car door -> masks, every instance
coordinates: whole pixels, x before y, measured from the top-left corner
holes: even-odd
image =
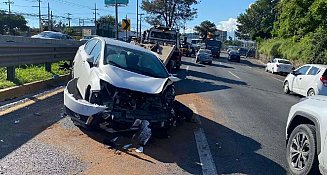
[[[88,80],[90,72],[91,67],[90,63],[93,59],[91,53],[92,51],[95,47],[98,42],[98,40],[96,39],[91,39],[85,46],[83,50],[82,48],[80,52],[81,57],[80,61],[82,62],[78,63],[78,65],[74,66],[74,71],[77,72],[78,72],[78,77],[77,86],[83,98],[85,98],[85,94],[87,87],[89,84],[89,80]]]
[[[293,92],[300,94],[305,96],[307,94],[303,94],[302,89],[301,91],[302,82],[311,66],[303,66],[301,67],[295,71],[295,75],[293,83]]]
[[[300,89],[301,93],[306,94],[307,94],[308,90],[311,88],[313,88],[316,77],[316,76],[319,72],[319,68],[314,66],[311,67],[311,68],[305,76],[304,75],[301,81],[301,84]]]

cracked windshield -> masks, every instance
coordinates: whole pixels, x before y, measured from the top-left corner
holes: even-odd
[[[0,175],[115,175],[192,174],[215,175],[243,174],[256,175],[312,175],[327,174],[327,0],[142,0],[0,0]]]

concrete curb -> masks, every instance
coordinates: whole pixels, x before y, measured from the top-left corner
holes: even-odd
[[[36,92],[43,89],[51,87],[54,87],[67,82],[71,79],[71,75],[64,75],[62,76],[57,77],[59,78],[45,80],[43,81],[39,81],[31,83],[26,84],[19,86],[12,87],[0,90],[0,101],[4,101],[12,99]]]

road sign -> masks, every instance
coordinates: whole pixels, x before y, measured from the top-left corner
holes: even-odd
[[[122,30],[125,30],[130,31],[131,27],[131,20],[129,19],[123,19],[122,22]]]
[[[116,0],[105,0],[105,5],[112,6],[116,5],[115,4],[115,2]],[[122,5],[127,5],[129,2],[129,0],[117,0],[117,3],[117,4]]]
[[[90,29],[84,29],[82,30],[83,36],[87,36],[92,34],[92,30]]]

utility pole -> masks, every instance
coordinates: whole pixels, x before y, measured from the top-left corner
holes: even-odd
[[[42,31],[42,27],[41,14],[41,0],[38,0],[39,16],[39,23],[40,33]]]
[[[127,29],[125,34],[127,35],[125,35],[126,39],[127,42],[127,39],[128,31]],[[126,13],[126,20],[128,20],[128,17]]]
[[[68,17],[65,19],[67,19],[69,23],[68,24],[70,29],[71,24],[70,26],[70,23],[72,18],[70,18],[70,15],[73,15],[70,13],[66,13]]]
[[[51,23],[51,30],[53,30],[53,15],[51,10],[50,15],[50,17],[51,21],[50,19]]]
[[[48,30],[51,31],[50,20],[51,16],[50,18],[50,6],[48,1]]]
[[[139,14],[140,18],[140,25],[139,30],[140,28],[139,32],[140,30],[140,37],[142,37],[142,16],[145,14]]]
[[[115,13],[116,17],[115,21],[116,29],[116,38],[118,41],[119,38],[118,34],[119,36],[118,26],[118,5],[117,0],[115,0],[115,11],[116,15]]]
[[[136,32],[137,38],[139,37],[138,30],[138,21],[139,17],[138,19],[139,13],[138,15],[139,11],[138,12],[139,8],[139,0],[137,0],[137,4],[136,11],[137,14],[136,15],[137,19],[136,17],[137,24],[137,28]]]
[[[34,7],[38,7],[38,11],[39,25],[39,29],[41,33],[42,29],[42,25],[41,12],[41,0],[37,0],[38,2],[38,6],[31,6]]]
[[[100,9],[97,9],[96,4],[95,2],[95,8],[91,10],[94,10],[94,13],[92,14],[96,15],[94,17],[95,28],[97,25],[97,11]]]
[[[10,15],[11,13],[11,4],[14,4],[14,2],[10,0],[6,1],[8,2],[2,2],[7,5],[8,5],[8,11]]]

